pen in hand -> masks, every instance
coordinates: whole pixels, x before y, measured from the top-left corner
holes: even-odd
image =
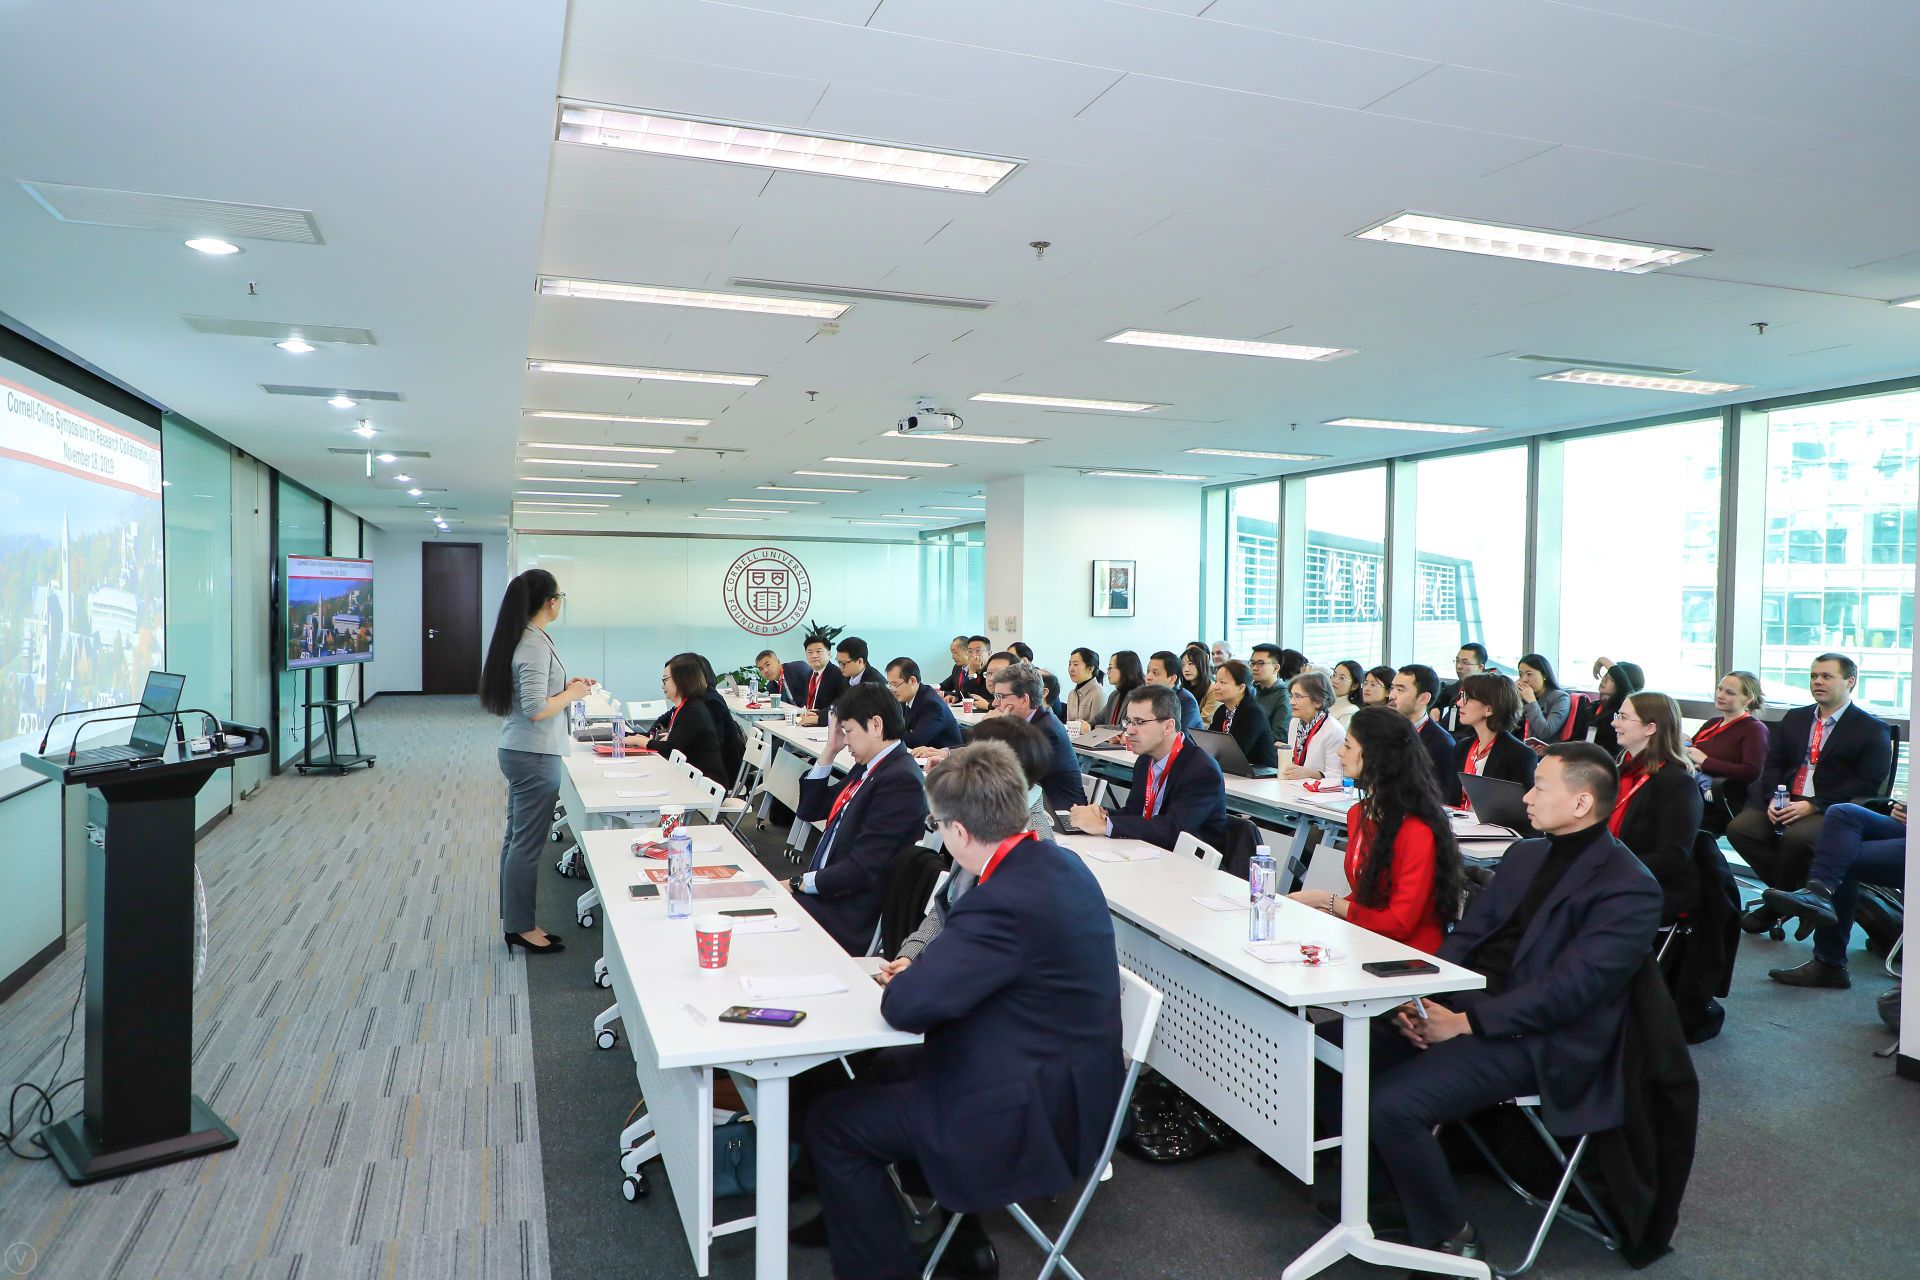
[[[1417,995],[1412,997],[1412,1001],[1417,1011],[1418,1017],[1423,1021],[1428,1020],[1428,1015],[1422,999]]]

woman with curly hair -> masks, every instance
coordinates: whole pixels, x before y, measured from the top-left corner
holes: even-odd
[[[1356,779],[1364,797],[1349,810],[1345,868],[1351,891],[1345,896],[1311,889],[1293,893],[1293,898],[1429,954],[1437,954],[1448,924],[1459,915],[1465,881],[1461,857],[1423,746],[1407,719],[1388,708],[1366,707],[1355,712],[1340,750],[1343,775]]]

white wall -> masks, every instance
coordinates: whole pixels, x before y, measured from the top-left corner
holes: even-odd
[[[484,649],[509,576],[507,565],[507,536],[503,533],[465,533],[430,537],[373,528],[369,526],[366,547],[375,564],[377,622],[374,658],[367,666],[367,694],[384,691],[415,692],[421,690],[422,578],[422,543],[429,540],[481,545],[480,642]]]
[[[1144,661],[1155,648],[1177,650],[1199,635],[1199,568],[1203,543],[1200,493],[1184,483],[1093,479],[1069,476],[1027,476],[987,485],[987,614],[1000,617],[1000,630],[989,632],[998,648],[1016,637],[1031,645],[1041,666],[1064,674],[1068,652],[1084,644],[1106,656],[1118,649],[1135,649]],[[1134,618],[1095,618],[1092,614],[1092,560],[1129,559],[1136,561]],[[1009,612],[1018,620],[1015,629],[1005,626]]]

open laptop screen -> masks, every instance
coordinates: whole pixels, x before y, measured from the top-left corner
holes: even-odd
[[[159,754],[164,751],[175,712],[178,708],[184,684],[184,676],[156,671],[149,673],[141,702],[142,715],[135,721],[129,745]]]

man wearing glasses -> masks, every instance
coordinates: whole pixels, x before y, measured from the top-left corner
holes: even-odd
[[[908,749],[917,752],[920,748],[947,749],[960,746],[963,740],[959,726],[950,709],[936,691],[922,682],[920,669],[914,660],[904,656],[893,659],[886,667],[888,687],[901,705],[904,719],[904,742]]]
[[[1263,643],[1254,646],[1249,664],[1253,680],[1253,691],[1255,699],[1271,725],[1284,725],[1291,714],[1286,683],[1279,678],[1282,650],[1276,645]]]
[[[848,685],[838,667],[829,666],[828,640],[815,633],[806,637],[804,651],[809,672],[799,704],[804,708],[796,719],[802,726],[812,726],[825,722],[829,710]]]
[[[1172,690],[1156,685],[1144,685],[1129,693],[1123,713],[1126,746],[1137,754],[1128,800],[1118,812],[1090,804],[1075,804],[1069,813],[1074,827],[1083,833],[1142,840],[1170,850],[1184,831],[1210,843],[1218,843],[1227,818],[1223,774],[1211,755],[1194,744],[1178,726],[1179,707]]]
[[[857,685],[868,679],[870,674],[868,662],[869,649],[865,641],[857,637],[850,637],[838,644],[835,657],[837,666],[849,687]]]
[[[1053,766],[1040,782],[1048,807],[1056,812],[1083,804],[1086,796],[1076,753],[1065,726],[1045,705],[1042,678],[1037,668],[1026,662],[1017,662],[996,671],[989,677],[993,713],[1014,716],[1024,720],[1046,735],[1052,748]]]

